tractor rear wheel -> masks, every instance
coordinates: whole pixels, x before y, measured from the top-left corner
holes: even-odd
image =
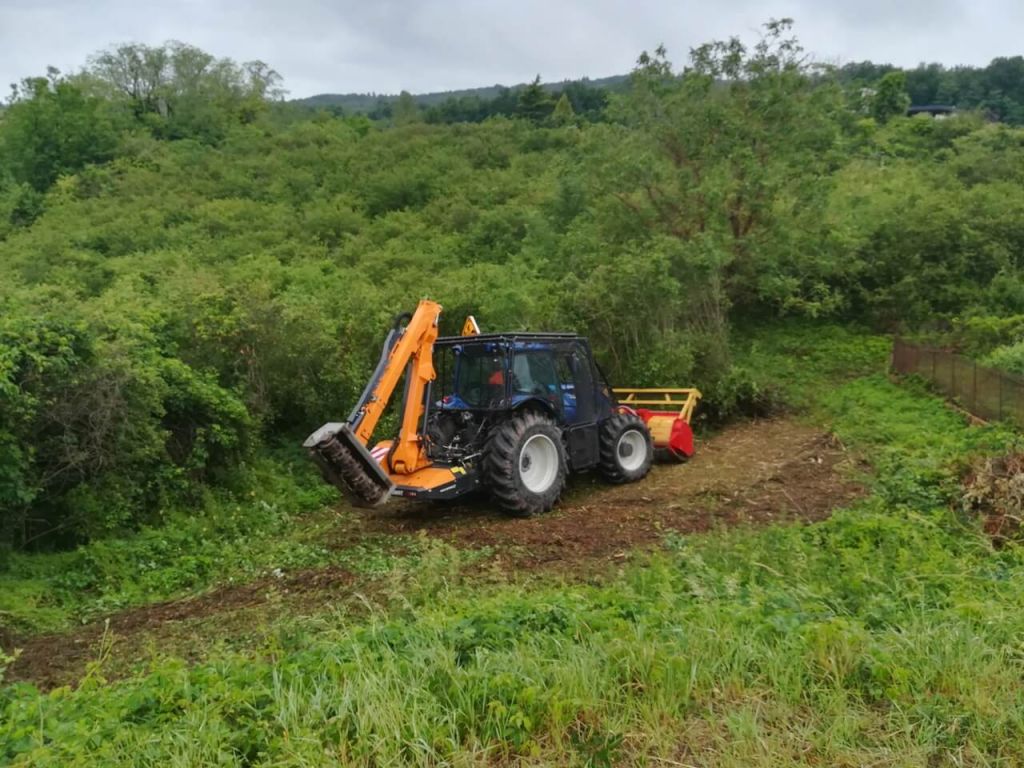
[[[560,429],[546,416],[533,412],[521,412],[494,428],[487,439],[484,462],[484,479],[499,504],[506,513],[520,517],[527,517],[550,510],[560,496],[566,483],[567,463]]]
[[[599,467],[604,477],[610,482],[618,484],[638,481],[647,475],[653,463],[654,453],[653,441],[646,425],[640,417],[631,413],[618,413],[608,418],[602,425],[600,433],[600,458]]]

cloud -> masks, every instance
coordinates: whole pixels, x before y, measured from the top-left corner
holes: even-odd
[[[597,77],[629,71],[639,52],[664,42],[675,62],[683,63],[689,48],[707,40],[735,35],[754,40],[761,23],[771,17],[795,17],[799,38],[815,56],[826,61],[877,60],[912,66],[920,61],[983,64],[995,56],[1021,53],[1020,34],[1024,29],[1024,4],[1017,0],[743,0],[515,0],[290,0],[189,0],[155,3],[138,0],[0,0],[0,84],[43,73],[47,65],[74,72],[95,51],[126,40],[155,44],[174,38],[240,61],[262,59],[278,69],[292,95],[356,91],[396,92],[402,88],[417,92],[527,81],[539,72],[546,81],[581,76]]]

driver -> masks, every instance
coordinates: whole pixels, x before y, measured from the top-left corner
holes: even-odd
[[[492,402],[499,402],[504,399],[505,391],[505,378],[503,368],[499,359],[494,359],[492,362],[495,367],[495,369],[488,379],[489,400]]]

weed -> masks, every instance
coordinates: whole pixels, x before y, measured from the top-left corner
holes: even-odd
[[[0,647],[0,684],[4,683],[4,678],[8,667],[17,660],[20,655],[20,650],[16,648],[9,652]]]

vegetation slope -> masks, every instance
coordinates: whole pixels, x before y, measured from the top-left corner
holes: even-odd
[[[893,77],[871,102],[809,68],[785,23],[773,23],[753,49],[732,40],[700,47],[680,74],[661,50],[641,56],[628,89],[591,122],[532,91],[514,118],[434,126],[405,111],[385,122],[298,110],[275,102],[276,78],[266,65],[219,61],[187,46],[125,47],[99,54],[82,74],[27,81],[0,121],[0,559],[5,637],[66,626],[74,620],[281,568],[326,566],[335,556],[296,522],[330,498],[297,460],[296,440],[349,404],[363,383],[390,315],[431,294],[455,325],[470,310],[491,328],[567,328],[587,333],[615,382],[701,385],[708,424],[794,402],[872,464],[871,496],[819,525],[666,540],[665,552],[598,585],[461,583],[433,561],[370,552],[386,570],[411,568],[419,581],[379,615],[325,615],[311,625],[283,622],[269,648],[223,655],[195,666],[170,658],[124,681],[106,683],[100,667],[77,688],[43,693],[22,682],[0,692],[0,754],[21,765],[194,764],[580,763],[645,762],[1001,763],[1021,761],[1018,620],[1023,570],[1016,546],[995,549],[962,505],[958,481],[968,458],[1011,450],[1015,437],[999,429],[971,427],[922,391],[886,381],[879,344],[862,329],[923,331],[1012,367],[1021,363],[1024,132],[968,113],[946,121],[901,118],[906,97]],[[861,331],[826,331],[824,320]]]

